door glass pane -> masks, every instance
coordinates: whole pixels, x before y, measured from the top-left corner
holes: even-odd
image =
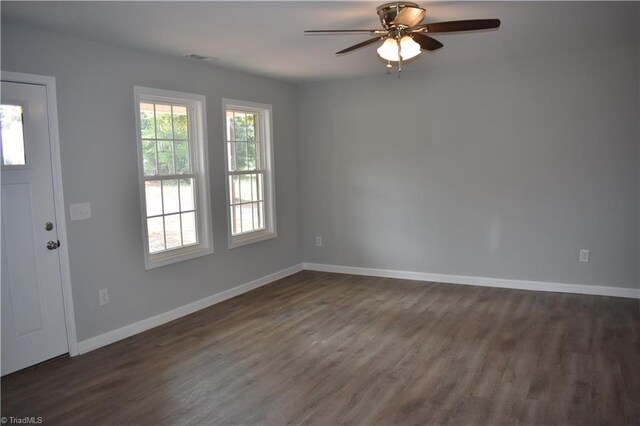
[[[1,136],[2,158],[2,164],[6,166],[15,165],[25,165],[26,163],[24,142],[23,121],[22,107],[14,105],[1,105],[0,110]]]
[[[149,181],[145,182],[145,194],[147,215],[148,217],[153,216],[162,215],[162,202],[161,185],[161,181],[157,180],[155,181]]]

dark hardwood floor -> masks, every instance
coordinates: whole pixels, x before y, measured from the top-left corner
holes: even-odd
[[[638,300],[416,282],[305,271],[136,336],[76,358],[60,359],[2,378],[2,416],[42,416],[45,424],[326,424],[465,424],[482,425],[515,424],[631,425],[640,423],[640,306]]]

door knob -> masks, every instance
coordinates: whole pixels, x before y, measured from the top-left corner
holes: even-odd
[[[48,241],[46,247],[49,250],[53,250],[57,249],[60,245],[59,239],[58,241]]]

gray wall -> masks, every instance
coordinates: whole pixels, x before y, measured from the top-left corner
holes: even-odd
[[[69,38],[2,23],[2,70],[56,76],[64,192],[66,204],[90,201],[93,218],[87,221],[69,222],[67,218],[72,286],[79,341],[169,310],[293,265],[302,261],[299,245],[299,211],[297,117],[297,91],[294,85],[241,73],[132,50]],[[147,271],[144,267],[136,150],[133,85],[204,94],[207,98],[207,117],[215,254]],[[277,219],[278,238],[231,250],[227,249],[221,97],[273,104]],[[110,304],[98,307],[98,289],[109,288]]]
[[[638,288],[639,94],[638,44],[625,47],[615,46],[606,50],[498,63],[475,63],[471,66],[433,68],[413,74],[409,64],[399,81],[394,75],[306,84],[300,88],[300,158],[304,259],[309,262],[436,273]],[[578,263],[578,249],[590,249],[591,262]],[[323,248],[315,247],[314,236],[323,236]]]

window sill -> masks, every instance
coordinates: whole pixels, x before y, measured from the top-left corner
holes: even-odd
[[[263,241],[270,239],[275,238],[277,235],[275,231],[263,230],[235,236],[229,236],[229,249],[231,249]]]
[[[192,259],[203,256],[208,255],[213,253],[213,247],[211,247],[200,245],[196,245],[155,254],[148,254],[145,259],[145,269],[148,270]]]

